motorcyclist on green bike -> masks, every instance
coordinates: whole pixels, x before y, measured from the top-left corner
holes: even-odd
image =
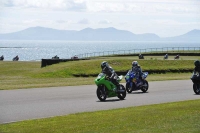
[[[119,86],[119,84],[117,80],[118,76],[114,70],[108,63],[109,62],[104,61],[101,63],[102,73],[106,74],[109,78],[110,81],[118,87],[116,88],[115,89],[116,91]]]

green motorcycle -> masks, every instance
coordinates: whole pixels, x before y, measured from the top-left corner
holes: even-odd
[[[126,92],[125,88],[121,83],[117,89],[117,86],[116,85],[112,83],[106,75],[107,74],[101,73],[100,73],[95,80],[95,84],[98,86],[96,92],[97,96],[100,101],[105,101],[107,97],[108,98],[111,97],[115,97],[117,96],[120,100],[124,100],[124,99],[126,96]],[[123,76],[118,76],[117,79],[118,83],[119,82],[122,80]]]

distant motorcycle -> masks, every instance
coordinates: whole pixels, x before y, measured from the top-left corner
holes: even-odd
[[[144,59],[144,56],[141,54],[138,55],[139,59]]]
[[[18,61],[19,59],[19,57],[17,56],[13,58],[13,61]]]
[[[0,58],[1,62],[2,61],[4,60],[4,56],[2,55]]]
[[[200,73],[198,72],[193,72],[192,77],[191,75],[191,79],[193,83],[193,90],[196,94],[200,94]]]
[[[97,86],[96,94],[99,100],[101,101],[105,101],[107,97],[108,98],[111,97],[115,97],[117,96],[120,100],[124,100],[124,99],[126,96],[126,92],[125,87],[121,84],[117,89],[117,86],[112,83],[106,75],[107,74],[101,73],[100,73],[95,80],[95,83]],[[123,76],[118,76],[118,77],[117,81],[120,82],[122,80]]]
[[[165,56],[164,54],[164,59],[168,59],[168,54],[166,54]]]
[[[174,58],[174,60],[177,59],[179,59],[179,55],[176,55]]]
[[[129,93],[133,92],[131,91],[142,90],[142,92],[146,92],[147,91],[149,87],[148,82],[146,79],[148,75],[148,72],[143,72],[142,79],[143,80],[139,79],[139,78],[136,73],[135,73],[131,71],[130,71],[126,74],[125,78],[126,82],[126,91]]]
[[[56,55],[57,56],[52,57],[52,59],[58,59],[60,58]]]

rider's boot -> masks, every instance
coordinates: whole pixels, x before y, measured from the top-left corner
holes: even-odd
[[[113,91],[118,92],[119,89],[120,91],[120,84],[119,83],[115,81],[114,83],[116,87],[116,88],[113,89]]]
[[[137,86],[142,86],[144,83],[142,77],[140,75],[139,82],[138,84],[137,82]]]
[[[120,93],[124,92],[125,90],[120,89],[120,85],[118,81],[116,80],[114,80],[113,83],[114,85],[115,83],[116,89],[114,89],[115,92]]]
[[[137,84],[138,87],[142,85],[142,82],[140,82],[138,83]]]
[[[116,87],[114,88],[113,89],[114,92],[117,92],[119,90],[119,86],[115,84]]]

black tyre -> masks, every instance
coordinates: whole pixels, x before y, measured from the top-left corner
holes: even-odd
[[[149,87],[148,81],[144,80],[143,82],[144,82],[142,89],[141,87],[142,92],[145,92],[143,93],[147,92],[147,91]]]
[[[100,101],[105,101],[107,97],[106,92],[106,87],[103,85],[100,86],[99,85],[96,91],[97,96]]]
[[[133,91],[132,88],[132,86],[131,88],[129,83],[126,83],[126,90],[129,94],[130,93]]]
[[[199,96],[200,92],[200,84],[194,83],[193,85],[193,89],[196,95],[197,93]]]
[[[125,90],[123,92],[119,92],[118,94],[118,98],[121,100],[124,100],[126,96],[126,89],[125,88],[121,83],[120,86],[119,90]]]

